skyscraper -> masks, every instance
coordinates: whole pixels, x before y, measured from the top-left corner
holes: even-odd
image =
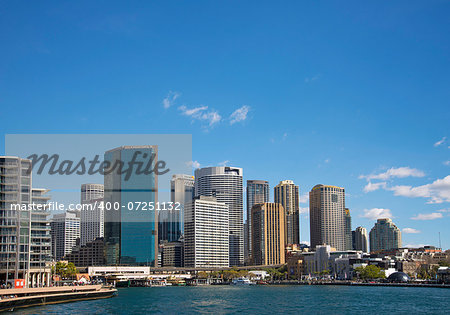
[[[176,174],[172,176],[171,183],[171,200],[174,204],[174,208],[172,211],[168,211],[168,218],[169,216],[167,232],[168,230],[168,241],[173,242],[177,241],[184,232],[184,210],[186,205],[191,202],[194,197],[194,177],[190,175],[180,174]],[[177,203],[181,204],[177,207]]]
[[[199,196],[187,204],[185,214],[185,253],[184,263],[186,267],[190,267],[199,268],[199,267],[212,268],[229,267],[229,218],[228,205],[220,202],[214,197]]]
[[[371,252],[376,251],[394,249],[400,248],[402,243],[401,240],[401,232],[399,228],[393,223],[391,219],[387,218],[378,219],[374,226],[371,230],[369,235],[370,239],[370,248]]]
[[[148,207],[147,212],[137,208],[137,202],[155,206],[157,201],[158,176],[153,172],[148,174],[138,167],[134,168],[138,164],[150,166],[153,170],[158,160],[158,146],[144,145],[142,146],[123,146],[105,152],[104,159],[111,166],[105,170],[104,182],[105,220],[105,242],[106,264],[111,265],[157,265],[158,241],[158,232],[155,212]],[[128,172],[121,172],[116,165],[123,165],[127,167],[134,167]],[[113,210],[108,210],[109,206]]]
[[[350,210],[347,208],[345,208],[344,216],[345,230],[345,249],[348,250],[352,250],[353,248],[352,232],[351,225],[351,217]]]
[[[366,228],[362,227],[357,227],[355,231],[355,237],[354,248],[355,250],[359,250],[364,252],[368,252],[368,236]]]
[[[81,203],[83,207],[81,214],[80,242],[82,246],[93,241],[97,238],[104,238],[104,206],[103,202],[104,192],[104,184],[82,184],[81,189]]]
[[[31,212],[13,208],[16,205],[28,205],[31,200],[31,175],[27,171],[31,166],[31,161],[26,159],[22,159],[18,157],[2,156],[0,159],[0,256],[0,265],[1,279],[10,282],[17,278],[25,279],[30,266],[30,234]]]
[[[261,203],[253,205],[252,209],[252,241],[253,265],[276,265],[285,263],[285,225],[286,227],[285,218],[286,216],[285,211],[282,205],[277,203]]]
[[[53,259],[57,261],[61,260],[64,256],[72,251],[72,248],[76,246],[77,240],[80,236],[80,217],[74,212],[67,212],[63,213],[55,214],[52,219],[51,225],[52,245]]]
[[[208,167],[195,170],[195,196],[211,196],[216,197],[218,202],[227,204],[229,208],[229,253],[230,257],[229,262],[231,266],[235,266],[242,265],[244,260],[243,245],[244,245],[243,228],[243,172],[242,168],[228,167]]]
[[[310,193],[310,227],[311,247],[314,248],[318,245],[329,245],[337,250],[346,250],[345,231],[345,222],[344,218],[345,212],[345,189],[340,187],[319,184],[319,185],[314,186]]]
[[[48,202],[51,197],[47,194],[49,191],[48,189],[32,188],[32,203],[36,205],[43,205],[39,210],[37,206],[32,210],[31,217],[31,236],[30,240],[31,244],[30,253],[30,268],[45,269],[46,263],[51,261],[51,227],[49,218],[50,214],[48,207]]]
[[[246,261],[251,255],[252,248],[251,221],[251,210],[253,205],[263,203],[269,202],[269,185],[268,181],[260,180],[247,180],[247,219],[245,227],[245,236],[246,242],[244,242],[244,246],[246,250],[244,252]]]
[[[274,187],[274,202],[282,205],[286,213],[286,236],[285,238],[286,244],[300,244],[300,233],[299,198],[299,187],[295,185],[293,181],[289,180],[284,180]]]

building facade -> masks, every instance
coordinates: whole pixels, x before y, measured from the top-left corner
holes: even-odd
[[[183,267],[184,265],[184,242],[178,241],[174,242],[171,242],[163,244],[162,257],[162,267]]]
[[[0,280],[10,284],[16,279],[25,279],[28,275],[27,273],[30,268],[30,252],[31,248],[30,244],[31,232],[31,211],[18,209],[14,208],[15,205],[23,205],[27,206],[31,203],[32,179],[31,172],[27,172],[31,167],[31,161],[17,157],[2,156],[0,159]]]
[[[153,172],[146,174],[142,170],[134,169],[134,165],[139,164],[149,166],[153,169],[158,161],[158,147],[153,145],[145,145],[143,146],[123,146],[105,152],[103,160],[111,166],[105,171],[104,182],[104,192],[105,210],[108,205],[117,208],[113,211],[105,211],[105,227],[104,233],[106,264],[111,265],[145,265],[158,266],[158,231],[157,216],[154,210],[143,211],[139,210],[133,211],[127,209],[135,209],[137,202],[156,205],[157,201],[158,176]],[[133,164],[133,169],[126,173],[122,172],[114,166],[121,165],[128,165]]]
[[[252,245],[251,224],[251,210],[254,205],[257,204],[269,202],[269,185],[268,181],[260,180],[247,180],[246,196],[247,204],[247,220],[244,226],[245,235],[244,240],[244,258],[248,261],[251,257]]]
[[[354,242],[354,249],[366,253],[368,252],[368,234],[366,228],[362,227],[356,227],[354,235],[355,235]]]
[[[286,237],[285,238],[286,244],[300,244],[300,226],[299,203],[299,187],[295,185],[293,181],[289,180],[284,180],[274,187],[274,202],[282,205],[286,213],[286,230],[285,228]]]
[[[104,205],[103,201],[104,195],[104,184],[82,184],[81,189],[81,203],[83,207],[81,211],[81,219],[80,242],[81,246],[85,245],[89,242],[91,242],[98,238],[104,238]]]
[[[51,222],[52,250],[52,255],[54,260],[57,261],[61,260],[65,255],[69,254],[72,250],[77,244],[77,242],[80,237],[80,218],[77,213],[71,212],[67,212],[54,215]]]
[[[173,202],[174,206],[173,210],[167,211],[168,215],[167,234],[167,238],[164,238],[169,242],[176,242],[184,233],[184,210],[186,205],[193,200],[194,196],[194,177],[190,175],[180,174],[176,174],[172,176],[171,183],[171,202]]]
[[[396,249],[401,247],[401,232],[399,228],[393,223],[391,219],[387,218],[378,219],[374,226],[371,230],[369,235],[370,241],[370,252],[385,250]]]
[[[185,245],[185,252],[184,263],[186,267],[192,267],[217,268],[230,266],[229,253],[229,208],[227,204],[218,202],[216,197],[199,196],[194,198],[187,206],[185,210],[185,235],[184,239]]]
[[[353,248],[352,228],[351,227],[351,217],[350,210],[347,208],[345,208],[344,216],[345,232],[345,250],[352,250]]]
[[[286,214],[282,205],[277,203],[261,203],[253,205],[252,210],[252,261],[254,265],[276,265],[285,263],[285,240]]]
[[[318,245],[329,245],[339,251],[345,250],[346,246],[345,227],[345,189],[340,187],[327,185],[315,185],[310,193],[310,230],[311,248],[313,249]]]
[[[104,245],[103,238],[98,238],[92,241],[91,241],[84,245],[78,245],[73,248],[71,252],[64,257],[64,260],[71,262],[77,267],[100,266],[105,265],[104,252]]]
[[[229,208],[229,265],[234,266],[243,265],[244,259],[243,212],[243,168],[226,167],[208,167],[195,170],[195,196],[211,196],[216,198],[218,203],[225,203]]]
[[[31,243],[30,258],[30,268],[39,269],[45,269],[47,264],[51,261],[51,227],[49,218],[50,214],[48,207],[48,201],[52,198],[48,195],[49,189],[32,188],[32,203],[36,205],[43,205],[40,209],[36,207],[32,210],[31,217],[31,232],[30,239]]]

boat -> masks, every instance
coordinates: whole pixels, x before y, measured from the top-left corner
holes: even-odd
[[[234,285],[251,285],[252,283],[249,279],[244,277],[239,277],[241,278],[233,279],[231,284]]]

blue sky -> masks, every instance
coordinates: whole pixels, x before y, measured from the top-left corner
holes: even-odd
[[[0,131],[2,135],[16,133],[99,133],[192,134],[194,160],[202,166],[225,164],[244,168],[244,179],[266,179],[273,188],[280,180],[291,179],[298,183],[302,196],[318,183],[345,186],[347,194],[346,204],[352,210],[353,228],[361,225],[371,229],[377,216],[390,216],[403,232],[403,245],[438,244],[439,230],[444,248],[450,248],[450,129],[450,36],[450,1],[346,1],[286,1],[282,3],[259,1],[180,1],[162,2],[134,1],[130,3],[109,1],[81,2],[34,2],[0,1],[0,106]],[[309,242],[308,202],[301,204],[303,210],[301,239]],[[1,136],[0,145],[3,151],[4,140]]]

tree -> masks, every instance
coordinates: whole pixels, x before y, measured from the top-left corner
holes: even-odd
[[[78,271],[75,266],[72,262],[66,263],[62,262],[58,262],[55,266],[53,270],[55,274],[61,276],[61,278],[70,278],[77,274],[79,272]]]
[[[364,280],[371,279],[376,279],[385,278],[385,275],[384,270],[374,265],[370,265],[363,267],[364,266],[358,267],[355,270],[359,275],[360,278]]]

